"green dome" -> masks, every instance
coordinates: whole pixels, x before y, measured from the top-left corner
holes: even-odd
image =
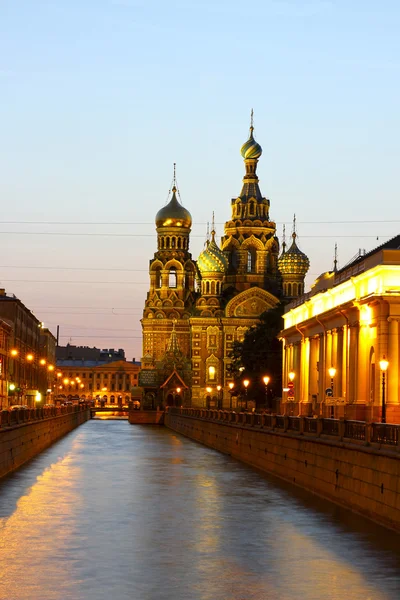
[[[259,159],[262,153],[262,149],[260,145],[254,140],[253,135],[253,127],[250,127],[250,132],[249,139],[242,145],[241,150],[241,154],[244,159]]]
[[[191,213],[180,204],[176,197],[176,189],[174,186],[172,190],[173,194],[171,199],[168,204],[158,211],[155,220],[157,228],[162,227],[177,227],[190,228],[192,223]]]
[[[294,274],[292,275],[299,274],[304,276],[308,271],[310,264],[309,258],[299,249],[296,243],[296,233],[292,233],[293,241],[291,247],[278,258],[278,267],[281,273],[285,275]]]
[[[200,254],[197,261],[197,265],[201,274],[214,272],[224,274],[228,267],[228,259],[215,242],[215,232],[212,230],[211,237],[211,241],[207,245],[206,249]]]

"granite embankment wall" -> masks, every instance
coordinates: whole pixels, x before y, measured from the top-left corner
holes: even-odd
[[[20,410],[17,419],[13,416],[12,424],[6,421],[6,414],[2,415],[0,433],[0,478],[16,469],[73,429],[90,419],[90,410],[82,407],[62,407],[66,410],[54,409],[53,414],[45,409],[37,409],[37,411],[26,411],[31,413],[36,412],[36,415],[25,415]]]
[[[226,423],[222,421],[186,415],[175,414],[171,411],[165,415],[165,425],[169,428],[207,446],[229,455],[252,466],[281,478],[345,507],[400,533],[400,454],[398,449],[385,449],[381,446],[359,445],[353,441],[330,439],[326,436],[318,436],[303,435],[298,432],[287,432],[254,427],[254,417],[249,419],[250,424]]]

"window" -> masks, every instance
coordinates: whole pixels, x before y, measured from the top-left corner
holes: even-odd
[[[215,381],[216,379],[216,370],[214,366],[210,366],[208,369],[208,377],[209,381]]]
[[[253,248],[248,251],[247,260],[247,271],[248,273],[252,273],[256,271],[256,252]]]
[[[176,268],[172,266],[169,272],[169,288],[176,288],[177,286],[177,277]]]
[[[98,380],[99,378],[100,380],[100,375],[98,372],[96,376]]]
[[[96,389],[99,390],[100,390],[100,385],[98,382],[96,385]]]

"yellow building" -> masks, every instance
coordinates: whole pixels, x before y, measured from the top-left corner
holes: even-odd
[[[399,357],[400,283],[400,234],[374,250],[357,258],[340,270],[323,274],[316,281],[310,292],[289,304],[284,315],[284,329],[281,334],[284,346],[283,376],[285,384],[295,386],[285,390],[283,401],[284,412],[288,414],[321,415],[366,420],[381,420],[383,407],[387,422],[400,423]]]
[[[294,298],[303,292],[304,277],[308,268],[308,260],[297,248],[294,235],[292,247],[279,257],[279,243],[276,233],[276,223],[270,219],[270,201],[261,194],[257,172],[257,165],[262,153],[261,147],[254,139],[252,122],[249,138],[240,148],[246,169],[240,194],[231,200],[231,215],[225,226],[220,247],[217,243],[214,225],[205,248],[195,262],[188,250],[192,220],[189,211],[178,202],[175,181],[170,202],[156,214],[157,248],[149,267],[150,283],[142,319],[143,349],[141,384],[145,391],[145,405],[153,408],[157,405],[230,406],[229,384],[232,380],[229,370],[230,360],[229,355],[235,341],[241,341],[247,329],[257,323],[260,315],[278,304],[285,297]],[[306,267],[296,271],[291,268],[293,261],[285,259],[295,254],[301,256]]]
[[[132,388],[137,387],[140,368],[140,363],[122,360],[110,362],[92,360],[66,359],[58,359],[55,375],[55,383],[56,397],[59,402],[68,399],[92,400],[97,404],[103,403],[108,404],[127,404],[132,398]]]

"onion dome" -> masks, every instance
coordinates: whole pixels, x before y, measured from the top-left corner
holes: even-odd
[[[197,265],[201,274],[213,272],[222,274],[225,273],[228,267],[228,260],[224,253],[218,246],[215,241],[215,232],[214,229],[211,233],[211,241],[208,242],[206,249],[198,256]]]
[[[172,197],[169,203],[161,209],[158,212],[155,219],[156,226],[157,228],[164,227],[177,227],[190,228],[192,223],[192,218],[190,212],[179,203],[176,196],[176,189],[175,185],[172,189]]]
[[[242,145],[241,150],[241,154],[244,159],[259,159],[262,153],[262,149],[260,145],[255,141],[253,135],[254,128],[251,124],[249,139]]]
[[[297,274],[305,276],[309,268],[310,264],[309,258],[299,249],[296,243],[296,239],[297,235],[294,231],[292,235],[293,241],[291,246],[288,251],[282,253],[278,260],[278,267],[281,273],[285,275],[293,274]]]

